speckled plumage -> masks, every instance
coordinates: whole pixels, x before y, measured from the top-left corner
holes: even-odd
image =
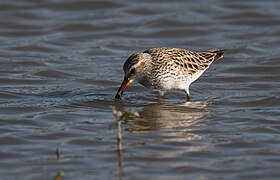
[[[160,95],[163,95],[166,91],[175,90],[182,90],[186,92],[189,101],[190,96],[189,89],[190,84],[201,76],[206,69],[216,60],[222,58],[225,50],[213,50],[202,52],[193,52],[188,50],[176,48],[154,48],[146,50],[142,53],[137,53],[133,54],[128,58],[124,64],[123,69],[125,73],[125,77],[123,82],[121,86],[116,95],[116,98],[119,99],[124,91],[133,80],[135,80],[144,86],[155,90],[160,92]]]

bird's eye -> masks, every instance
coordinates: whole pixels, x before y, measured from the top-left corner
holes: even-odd
[[[134,74],[135,72],[135,68],[133,68],[130,70],[130,74]]]

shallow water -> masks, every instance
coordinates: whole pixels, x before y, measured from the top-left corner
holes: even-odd
[[[192,1],[89,1],[42,0],[38,1],[0,1],[0,8],[0,126],[0,179],[52,179],[63,170],[65,179],[276,179],[280,176],[280,124],[279,62],[280,54],[280,1],[223,1],[215,0],[199,3]],[[223,59],[212,65],[204,75],[191,86],[192,102],[186,103],[184,93],[178,92],[169,93],[164,101],[159,101],[155,93],[135,83],[126,91],[122,102],[115,101],[114,96],[123,78],[122,66],[126,58],[134,52],[141,52],[152,47],[177,47],[196,50],[227,48],[227,52]],[[138,112],[140,117],[129,117],[122,122],[122,157],[118,154],[115,120],[111,110],[111,105],[123,112]],[[59,149],[59,158],[54,152]]]

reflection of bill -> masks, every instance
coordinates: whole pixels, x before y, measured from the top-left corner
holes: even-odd
[[[154,104],[146,107],[142,109],[139,113],[140,117],[134,118],[128,123],[134,123],[130,130],[137,132],[141,132],[147,130],[152,130],[167,129],[178,128],[182,127],[183,128],[188,127],[196,123],[203,117],[208,114],[208,106],[207,102],[188,102],[181,104]]]

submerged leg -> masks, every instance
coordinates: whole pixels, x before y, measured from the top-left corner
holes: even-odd
[[[188,88],[186,91],[185,89],[185,92],[187,96],[187,101],[189,102],[191,98],[190,93]]]
[[[163,101],[164,103],[164,96],[165,92],[159,91],[158,92],[157,100],[162,103]]]
[[[187,94],[187,101],[190,102],[191,97],[189,96],[191,95]]]
[[[164,96],[165,92],[161,91],[158,91],[158,95],[163,98],[164,98]]]

